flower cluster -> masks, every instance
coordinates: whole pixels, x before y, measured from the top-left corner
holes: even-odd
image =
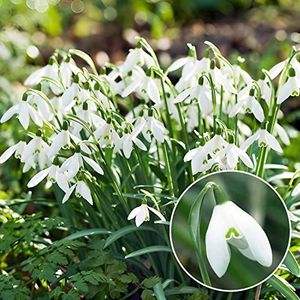
[[[192,180],[193,176],[212,170],[239,169],[262,172],[269,148],[282,153],[282,149],[277,137],[285,144],[289,144],[289,138],[284,128],[277,123],[280,115],[280,104],[290,96],[299,92],[300,64],[297,59],[297,53],[294,49],[289,58],[275,66],[269,71],[263,71],[263,75],[259,80],[255,80],[239,65],[231,65],[213,44],[207,42],[208,47],[203,58],[198,59],[195,48],[189,44],[188,56],[175,61],[167,70],[163,70],[159,64],[154,52],[145,40],[140,38],[135,49],[131,50],[122,65],[106,65],[98,73],[90,57],[78,50],[71,50],[67,53],[60,51],[55,52],[50,59],[49,64],[31,74],[24,83],[30,88],[25,92],[21,101],[9,109],[1,118],[1,124],[16,116],[28,134],[25,140],[9,147],[0,157],[1,164],[14,155],[23,163],[23,173],[33,169],[36,173],[27,185],[30,189],[45,179],[50,183],[56,183],[65,193],[63,202],[67,201],[73,193],[93,205],[93,189],[101,187],[101,182],[104,177],[109,181],[118,195],[123,193],[120,187],[130,174],[121,174],[120,164],[124,164],[131,170],[136,167],[131,162],[143,163],[142,155],[147,155],[148,163],[155,162],[156,172],[144,174],[154,180],[154,184],[163,186],[161,172],[167,179],[167,186],[171,195],[178,193],[179,189],[176,180],[176,159],[187,162],[181,172]],[[91,71],[77,66],[74,57],[81,57],[89,66]],[[143,221],[149,219],[148,209],[142,206]],[[136,209],[129,218],[139,215]],[[173,84],[173,78],[179,73],[178,80]],[[273,83],[279,77],[276,90]]]

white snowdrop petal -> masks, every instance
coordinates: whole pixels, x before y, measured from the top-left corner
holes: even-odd
[[[33,177],[31,179],[28,183],[27,186],[29,188],[31,188],[37,185],[45,178],[46,178],[49,173],[49,169],[51,168],[48,168],[39,172]]]
[[[252,104],[252,111],[255,117],[259,122],[263,122],[264,118],[264,113],[262,108],[258,101],[254,100],[253,100],[251,104]]]
[[[279,143],[273,135],[266,131],[265,133],[265,137],[267,145],[274,150],[278,152],[282,153],[283,151]]]
[[[268,72],[269,75],[272,80],[276,78],[280,73],[283,69],[287,61],[288,60],[285,60],[281,62],[272,67]]]
[[[24,103],[23,105],[23,102],[21,106],[20,104],[19,115],[19,120],[24,129],[26,129],[27,130],[29,126],[29,113],[27,104]]]
[[[138,227],[145,221],[149,219],[149,215],[148,208],[146,204],[143,204],[140,206],[140,210],[135,219],[136,226]]]
[[[230,253],[230,249],[225,238],[227,225],[224,223],[224,219],[221,206],[216,206],[213,211],[208,227],[205,238],[206,251],[208,260],[211,267],[218,277],[221,278],[225,273],[228,267],[230,260],[231,255]]]
[[[294,88],[290,79],[288,79],[288,80],[279,90],[277,98],[277,104],[281,104],[282,103],[291,95],[294,90]]]
[[[153,134],[155,139],[159,142],[162,143],[164,140],[164,129],[162,125],[156,120],[153,118],[151,122],[151,130]]]
[[[19,143],[9,147],[8,149],[4,151],[0,157],[0,164],[2,164],[8,160],[15,152],[20,142]]]
[[[136,138],[133,140],[135,145],[142,150],[145,151],[147,150],[147,148],[140,139]]]
[[[132,140],[127,137],[126,137],[124,141],[123,139],[123,151],[124,155],[128,160],[130,156],[133,149],[133,145]]]
[[[187,57],[183,57],[178,59],[170,65],[167,70],[167,73],[172,72],[176,70],[177,70],[185,65],[189,58]]]
[[[85,156],[82,156],[84,160],[94,171],[101,175],[102,175],[104,174],[103,170],[99,165],[98,163],[97,163],[93,160]]]
[[[195,156],[200,148],[196,148],[192,149],[185,154],[184,159],[185,162],[192,160]]]
[[[135,208],[129,213],[129,214],[127,218],[129,220],[133,219],[134,218],[139,214],[140,210],[140,206]]]
[[[56,182],[57,184],[60,188],[61,189],[66,193],[68,191],[69,187],[68,181],[66,175],[62,173],[58,172],[56,176]]]
[[[24,85],[29,86],[33,86],[39,83],[41,79],[42,76],[45,76],[46,71],[48,66],[45,66],[41,68],[32,73],[29,77],[25,80]]]
[[[266,267],[270,267],[272,263],[273,257],[272,251],[270,243],[266,234],[262,228],[259,224],[254,218],[239,207],[231,201],[229,203],[228,209],[230,209],[231,213],[234,217],[235,220],[238,225],[241,232],[247,241],[249,247],[253,256],[257,262]]]
[[[175,98],[174,103],[179,103],[185,101],[187,97],[189,97],[191,93],[191,89],[187,89],[182,92]]]
[[[165,217],[157,210],[151,207],[148,207],[149,210],[159,217],[161,221],[166,221]]]
[[[148,81],[147,86],[147,93],[151,101],[152,100],[155,104],[159,104],[161,102],[160,97],[159,89],[155,83],[155,82],[151,77]]]
[[[69,189],[68,190],[65,194],[63,198],[62,203],[64,203],[69,200],[70,197],[76,187],[76,184],[75,184]]]
[[[300,194],[300,183],[298,183],[293,190],[291,195],[294,197],[295,196],[299,194]]]
[[[19,105],[17,104],[15,105],[10,108],[2,115],[1,120],[0,122],[3,123],[7,121],[12,118],[12,116],[18,113],[19,109]]]
[[[93,205],[93,201],[90,190],[86,183],[83,181],[78,181],[77,184],[76,189],[76,193],[80,194],[89,204]]]
[[[277,123],[276,122],[275,129],[278,135],[281,140],[285,145],[289,145],[290,143],[289,137],[286,131],[282,126]]]

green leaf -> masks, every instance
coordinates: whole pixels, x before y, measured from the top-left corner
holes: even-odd
[[[195,292],[199,291],[199,289],[194,287],[186,286],[184,287],[177,287],[166,290],[165,293],[166,296],[178,295],[187,294],[191,294]]]
[[[151,163],[149,163],[150,168],[153,172],[161,181],[165,183],[167,182],[167,178],[158,165]]]
[[[125,259],[131,258],[142,255],[155,252],[171,252],[171,249],[169,247],[165,246],[155,245],[156,246],[151,246],[140,249],[136,251],[132,252],[124,257],[127,258]]]
[[[104,249],[106,248],[114,242],[128,234],[129,234],[136,231],[142,231],[144,230],[156,232],[153,228],[145,226],[137,227],[134,225],[131,225],[124,227],[112,233],[106,240],[104,247]]]
[[[287,255],[284,261],[284,263],[286,266],[292,273],[293,274],[298,277],[300,276],[300,267],[295,257],[291,251],[288,251]]]
[[[273,287],[289,300],[298,300],[300,299],[292,289],[294,288],[286,281],[282,278],[274,274],[268,281]]]
[[[93,228],[91,229],[90,229],[79,231],[68,236],[63,239],[66,240],[72,240],[87,236],[99,234],[109,234],[112,232],[104,228]]]
[[[161,282],[160,282],[156,284],[153,289],[154,291],[154,293],[157,299],[160,300],[166,300],[165,294],[163,290],[163,288]]]
[[[159,281],[160,283],[160,278],[157,276],[153,276],[148,278],[147,278],[143,280],[142,284],[145,288],[150,289],[154,287]]]
[[[81,58],[90,66],[92,70],[95,74],[96,75],[98,74],[94,63],[90,56],[83,52],[83,51],[76,49],[70,49],[69,52],[70,54],[75,55]]]

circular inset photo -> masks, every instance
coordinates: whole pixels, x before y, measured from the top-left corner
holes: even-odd
[[[259,285],[273,274],[283,261],[287,253],[290,242],[291,229],[286,206],[278,193],[266,182],[260,178],[251,174],[239,171],[222,171],[207,175],[195,182],[182,194],[177,203],[172,214],[170,228],[170,237],[172,249],[179,264],[190,277],[199,283],[214,289],[228,292],[245,290]]]

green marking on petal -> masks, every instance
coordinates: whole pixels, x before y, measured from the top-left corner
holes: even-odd
[[[226,238],[228,239],[232,237],[233,236],[237,238],[238,237],[240,237],[240,235],[236,228],[232,227],[230,227],[227,232],[226,234]]]

